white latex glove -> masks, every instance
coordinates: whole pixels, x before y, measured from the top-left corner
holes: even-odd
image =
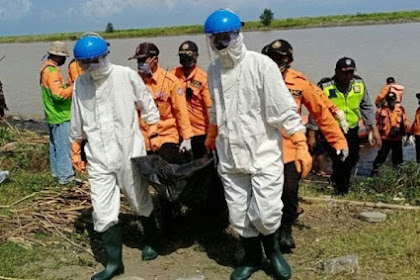
[[[416,140],[414,135],[411,135],[408,140],[409,145],[411,146],[415,146],[416,144]]]
[[[182,152],[187,152],[191,151],[192,148],[191,143],[191,139],[184,139],[181,143],[179,147],[179,151]]]
[[[342,110],[338,110],[334,115],[335,119],[338,121],[340,126],[343,131],[344,134],[348,134],[347,133],[349,129],[349,125],[346,119],[344,112]]]
[[[336,150],[336,154],[339,156],[341,161],[344,162],[346,158],[347,158],[349,154],[349,150],[348,149],[344,149],[342,150]]]
[[[409,136],[405,135],[404,137],[403,135],[402,142],[403,142],[403,146],[415,146],[415,136],[413,135]]]

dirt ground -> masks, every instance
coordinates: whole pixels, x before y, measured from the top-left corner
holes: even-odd
[[[129,277],[139,277],[146,280],[175,279],[200,275],[208,279],[229,279],[230,274],[241,258],[242,254],[238,238],[230,227],[219,218],[197,215],[189,215],[175,219],[170,231],[162,241],[161,255],[153,261],[145,262],[141,260],[142,237],[133,218],[129,215],[125,215],[121,218],[124,229],[124,240],[123,257],[125,268],[125,274],[114,279],[131,279]],[[294,252],[285,256],[293,270],[293,279],[388,279],[375,272],[370,273],[365,271],[362,275],[357,274],[352,275],[328,276],[322,272],[321,265],[326,256],[314,244],[327,240],[339,232],[354,231],[362,230],[366,227],[377,226],[358,220],[357,215],[362,209],[349,206],[327,203],[303,204],[305,212],[294,227],[294,234],[297,246]],[[40,262],[28,265],[22,269],[36,272],[38,279],[88,279],[97,271],[102,270],[103,252],[94,250],[95,258],[81,251],[75,251],[74,246],[67,249],[57,249],[51,256]],[[254,274],[251,279],[273,279],[270,270],[268,263],[264,263],[261,270]],[[100,248],[100,244],[97,234],[91,233],[91,248]]]

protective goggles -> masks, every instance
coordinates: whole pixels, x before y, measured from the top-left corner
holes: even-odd
[[[78,61],[80,64],[81,68],[85,70],[88,69],[100,68],[102,65],[107,63],[106,59],[105,59],[107,55],[104,55],[104,56],[88,59]]]
[[[182,50],[178,52],[178,55],[181,56],[193,56],[197,53],[196,52],[189,50]]]
[[[211,45],[217,49],[220,50],[224,49],[235,43],[238,40],[239,36],[239,31],[231,31],[229,32],[220,33],[216,34],[212,34],[208,36]]]

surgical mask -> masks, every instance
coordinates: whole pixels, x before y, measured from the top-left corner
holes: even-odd
[[[184,54],[179,54],[179,60],[181,65],[186,68],[190,68],[194,66],[196,66],[195,65],[197,61],[195,57],[193,56],[188,55]]]
[[[150,67],[148,63],[140,61],[138,61],[138,71],[141,75],[152,76],[152,72]]]

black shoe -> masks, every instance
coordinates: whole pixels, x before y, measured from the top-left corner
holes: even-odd
[[[148,260],[152,260],[157,258],[158,256],[158,232],[157,230],[155,217],[153,212],[152,212],[149,217],[140,217],[141,222],[143,227],[144,241],[145,244],[142,253],[142,259],[147,261]]]
[[[287,280],[291,278],[291,269],[289,265],[283,256],[279,249],[278,242],[278,237],[276,233],[269,235],[265,236],[261,235],[262,240],[265,253],[270,262],[273,272],[274,276],[281,280]]]
[[[245,254],[239,266],[235,268],[230,277],[231,280],[244,280],[249,279],[253,273],[259,270],[260,262],[261,264],[262,251],[260,239],[258,237],[246,238],[241,237],[241,241]]]
[[[292,235],[292,231],[291,227],[287,227],[289,228],[280,228],[279,233],[279,243],[280,249],[282,253],[291,253],[292,251],[292,249],[296,248],[294,240]]]
[[[107,261],[106,266],[104,270],[92,276],[91,280],[110,280],[115,276],[124,273],[124,267],[122,261],[122,231],[120,225],[115,225],[107,230],[101,234],[102,243],[106,253]]]

